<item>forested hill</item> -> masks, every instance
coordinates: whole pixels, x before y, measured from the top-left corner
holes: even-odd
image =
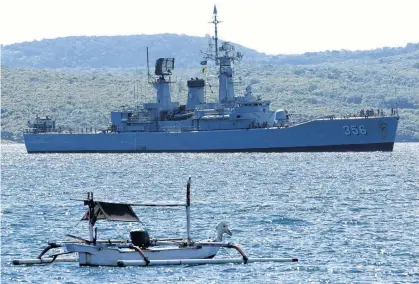
[[[113,36],[88,36],[68,37],[21,43],[4,46],[2,50],[2,64],[9,67],[38,68],[131,68],[146,66],[146,47],[149,47],[150,66],[154,66],[154,59],[161,57],[175,57],[175,67],[187,67],[198,66],[202,58],[201,50],[205,51],[208,47],[210,38],[172,34],[159,34],[153,35]],[[245,47],[239,45],[235,45],[237,51],[245,53],[247,57],[246,62],[263,62],[268,56]]]
[[[155,59],[161,57],[174,57],[176,61],[176,67],[197,67],[202,58],[201,50],[207,50],[209,38],[174,34],[159,34],[155,35],[107,36],[83,36],[67,37],[20,43],[2,46],[2,66],[28,68],[48,68],[52,69],[65,68],[129,68],[144,67],[146,63],[146,47],[149,47],[150,58]],[[348,51],[344,50],[307,53],[299,55],[278,55],[272,56],[235,44],[237,51],[244,53],[243,63],[256,64],[284,64],[301,65],[342,62],[349,60],[379,60],[383,63],[387,63],[387,57],[402,56],[419,50],[419,43],[409,43],[405,47],[391,48],[386,48],[364,51]],[[419,69],[419,62],[415,62],[415,66]],[[150,61],[152,67],[154,61]]]

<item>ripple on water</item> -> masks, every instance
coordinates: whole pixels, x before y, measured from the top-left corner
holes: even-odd
[[[164,154],[72,154],[27,155],[22,145],[2,145],[1,169],[2,225],[2,283],[26,282],[31,283],[123,283],[144,282],[167,283],[185,282],[190,283],[249,283],[348,282],[415,283],[419,275],[419,229],[417,225],[419,202],[419,143],[397,144],[393,153],[283,153],[197,154],[184,153]],[[228,222],[234,235],[226,240],[240,244],[249,255],[255,257],[299,257],[299,263],[258,263],[246,265],[211,265],[138,268],[78,267],[73,263],[22,267],[11,266],[10,261],[15,258],[37,256],[48,240],[60,239],[67,233],[86,237],[87,226],[82,222],[76,226],[84,212],[84,207],[69,198],[83,199],[87,191],[93,190],[99,199],[141,201],[185,200],[185,180],[192,175],[192,235],[196,240],[213,237],[216,224],[222,220]],[[153,236],[167,237],[185,233],[185,217],[183,209],[137,209],[137,214]],[[100,237],[128,238],[130,230],[137,228],[137,224],[99,224]],[[220,250],[221,257],[238,256],[233,252]]]

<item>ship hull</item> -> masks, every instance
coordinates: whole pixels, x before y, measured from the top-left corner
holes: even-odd
[[[118,153],[149,152],[337,152],[354,151],[358,152],[369,151],[392,151],[394,144],[398,123],[398,117],[377,117],[363,118],[359,117],[346,119],[319,119],[284,128],[261,128],[226,130],[174,132],[132,132],[89,134],[65,134],[53,133],[39,134],[25,133],[24,137],[27,153]]]
[[[144,259],[137,251],[127,248],[119,248],[115,246],[103,246],[99,247],[85,244],[68,244],[66,248],[68,252],[74,252],[78,253],[79,264],[82,266],[117,266],[117,262],[120,260],[143,261]],[[217,253],[220,247],[200,246],[196,246],[194,247],[187,247],[183,248],[175,247],[152,247],[142,250],[145,256],[149,260],[164,260],[187,259],[206,259],[213,258]]]

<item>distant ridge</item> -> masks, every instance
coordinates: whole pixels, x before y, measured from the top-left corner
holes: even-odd
[[[70,68],[127,68],[144,67],[146,63],[145,48],[149,47],[152,63],[155,58],[162,57],[175,57],[177,67],[197,67],[202,57],[200,50],[206,50],[209,38],[174,34],[157,34],[155,35],[106,36],[80,36],[66,37],[6,45],[2,47],[2,66],[28,68],[47,68],[51,69]],[[300,65],[328,63],[359,59],[383,59],[387,57],[411,53],[419,50],[419,43],[410,43],[403,47],[392,48],[388,47],[364,51],[348,51],[344,50],[336,51],[312,52],[296,55],[267,55],[234,43],[238,51],[244,53],[243,63],[256,64],[270,64],[279,65],[283,64]]]
[[[133,68],[146,66],[146,47],[149,47],[151,62],[160,57],[176,57],[176,66],[181,67],[199,66],[202,56],[199,50],[205,50],[209,42],[208,38],[173,34],[157,34],[152,35],[112,36],[81,36],[67,37],[20,43],[3,46],[2,51],[2,64],[9,67],[36,68],[49,68],[53,69],[62,68]],[[267,56],[254,50],[235,44],[236,50],[247,54],[246,62],[263,61]]]

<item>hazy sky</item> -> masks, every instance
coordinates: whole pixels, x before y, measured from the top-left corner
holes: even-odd
[[[0,43],[4,44],[76,35],[122,35],[172,33],[200,36],[213,35],[213,27],[207,22],[212,20],[213,5],[217,4],[219,20],[224,21],[219,27],[220,39],[231,41],[270,54],[286,54],[338,49],[370,49],[387,46],[403,46],[409,42],[419,42],[419,0],[260,0],[148,0],[120,0],[116,1],[98,0],[1,0],[0,5],[1,12],[0,21]]]

